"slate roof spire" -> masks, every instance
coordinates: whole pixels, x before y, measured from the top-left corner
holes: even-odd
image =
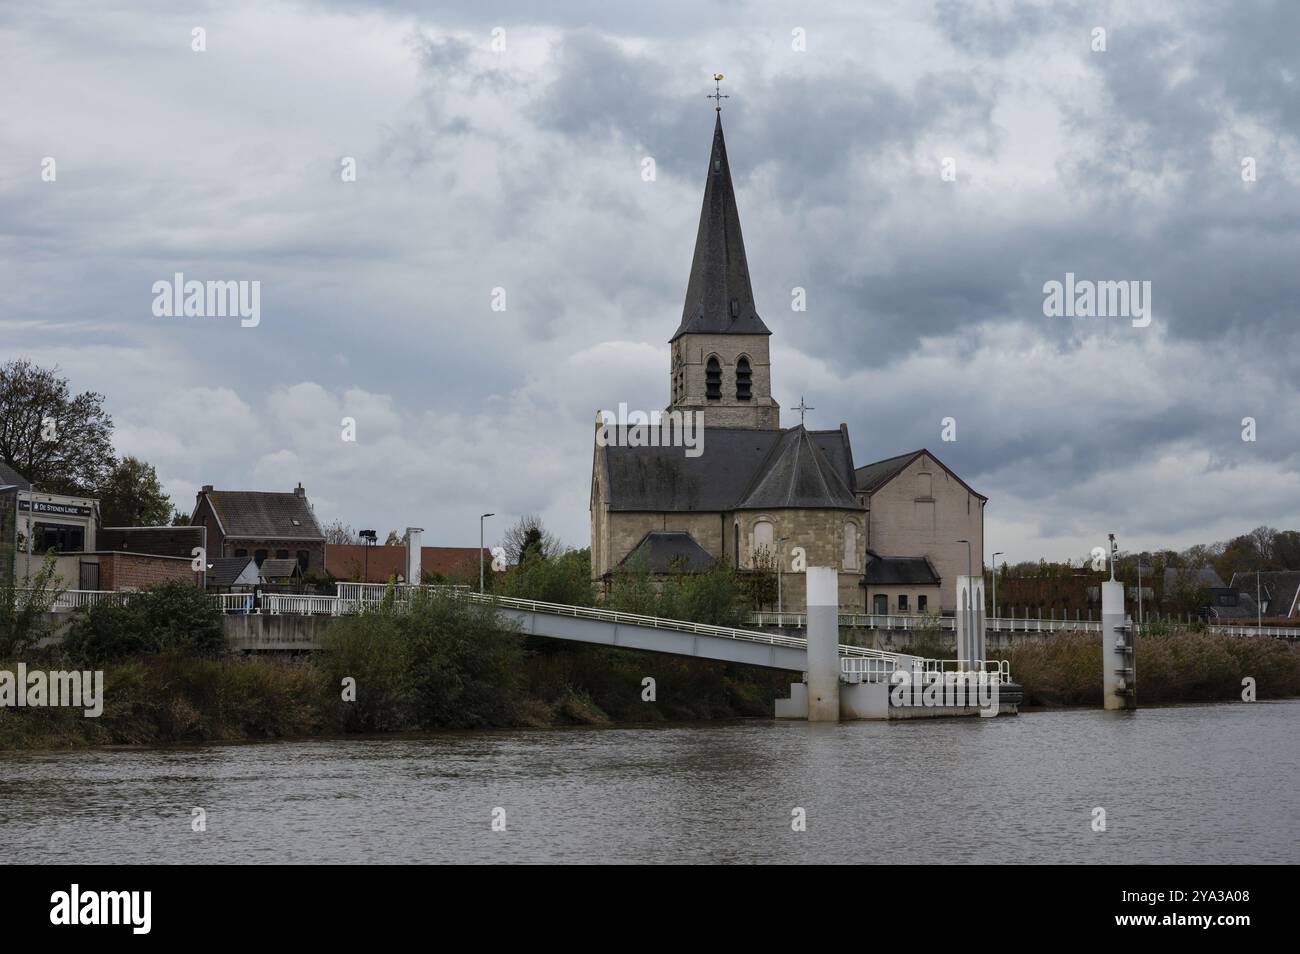
[[[716,121],[695,248],[681,324],[671,340],[688,333],[736,334],[771,334],[756,311],[719,112]]]

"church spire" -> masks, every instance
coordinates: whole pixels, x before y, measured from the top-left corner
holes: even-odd
[[[756,311],[727,156],[720,115],[718,110],[703,201],[682,321],[671,341],[690,333],[760,335],[771,334]]]

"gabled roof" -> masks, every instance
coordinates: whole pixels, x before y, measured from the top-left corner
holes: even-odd
[[[218,558],[210,560],[206,575],[207,587],[232,587],[249,565],[254,562],[252,557],[240,557]],[[258,574],[254,573],[254,579]]]
[[[768,509],[820,507],[858,508],[858,503],[842,476],[838,474],[826,455],[813,441],[808,431],[801,425],[783,433],[736,509]]]
[[[0,460],[0,486],[11,485],[15,485],[22,490],[27,491],[31,490],[31,483],[24,477],[10,466],[4,462]]]
[[[690,533],[682,531],[652,531],[645,534],[635,547],[619,562],[618,566],[635,566],[639,559],[644,558],[650,573],[697,572],[707,569],[715,563],[715,558],[696,541]]]
[[[97,549],[165,556],[191,558],[193,549],[204,545],[204,528],[199,526],[182,526],[178,527],[137,527],[101,528],[96,535]]]
[[[257,538],[309,540],[323,540],[323,536],[305,495],[293,492],[282,493],[272,492],[211,490],[200,493],[208,499],[227,538]]]
[[[927,456],[972,494],[982,500],[987,501],[987,497],[972,488],[936,456],[923,447],[915,451],[871,463],[855,469],[855,488],[858,493],[873,494],[900,473],[915,460],[923,455]]]
[[[1180,582],[1189,587],[1224,588],[1225,584],[1216,572],[1211,567],[1185,568],[1168,567],[1164,569],[1163,584],[1165,592],[1170,592],[1179,586]]]
[[[770,333],[756,311],[721,123],[719,114],[716,121],[695,248],[681,324],[671,340],[689,333],[708,333],[765,335]]]
[[[895,585],[936,586],[940,584],[940,578],[927,557],[885,557],[873,555],[867,565],[865,573],[865,582],[868,586],[881,585]]]
[[[265,559],[260,568],[260,574],[263,579],[268,579],[290,577],[301,574],[301,569],[296,559],[277,558],[275,559]]]
[[[1261,571],[1258,575],[1261,595],[1267,606],[1266,615],[1273,616],[1287,616],[1295,608],[1300,587],[1300,571]],[[1229,587],[1234,591],[1247,594],[1253,599],[1256,593],[1256,574],[1252,572],[1239,572],[1233,574]]]
[[[596,466],[603,468],[607,505],[615,511],[684,512],[720,512],[738,509],[752,492],[754,502],[746,507],[819,507],[860,509],[853,496],[834,491],[825,497],[816,497],[815,488],[820,481],[833,489],[837,484],[828,474],[837,476],[841,490],[852,483],[852,453],[845,430],[805,432],[806,438],[821,455],[814,459],[806,446],[792,457],[774,451],[786,446],[793,431],[706,427],[700,456],[687,457],[682,447],[628,446],[622,432],[611,428],[611,443],[597,447]],[[809,466],[815,466],[818,476],[813,482],[795,480]],[[779,474],[786,473],[786,495],[782,496]],[[770,470],[769,464],[778,471],[769,484],[764,481]]]

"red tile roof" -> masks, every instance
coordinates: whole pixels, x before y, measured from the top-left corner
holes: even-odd
[[[341,581],[352,581],[382,583],[406,573],[406,546],[370,546],[368,558],[368,574],[363,573],[367,565],[366,546],[353,544],[327,544],[326,549],[326,570]],[[479,568],[479,548],[451,547],[421,547],[421,567],[424,572],[464,581],[477,580]],[[492,558],[489,550],[483,549],[484,560],[489,564]]]

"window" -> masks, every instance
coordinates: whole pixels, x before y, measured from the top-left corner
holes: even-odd
[[[853,522],[847,522],[844,528],[844,547],[842,564],[844,569],[849,570],[857,569],[857,527]]]
[[[280,549],[276,551],[276,559],[289,559],[289,551],[286,549]]]
[[[36,522],[33,531],[34,554],[44,553],[52,549],[59,553],[80,552],[84,550],[85,529],[82,527]]]
[[[296,554],[297,558],[297,561],[302,572],[307,573],[309,566],[309,551],[305,550],[298,550]]]
[[[737,363],[736,374],[736,395],[738,401],[751,401],[752,387],[752,373],[748,358],[741,357]]]
[[[234,550],[234,557],[248,557],[248,550],[244,548]]]
[[[708,360],[706,367],[706,399],[715,401],[721,399],[721,369],[720,364],[716,356],[711,356]]]
[[[900,613],[905,613],[909,612],[909,597],[905,594],[900,594],[898,598],[898,609]]]
[[[888,611],[887,604],[888,602],[886,594],[875,594],[873,598],[873,613],[876,615],[886,615]]]
[[[918,473],[917,490],[918,497],[927,499],[933,496],[933,474],[924,472],[919,474]]]
[[[926,613],[928,606],[928,597],[925,595],[918,595],[918,604],[917,609],[919,613]]]
[[[268,551],[264,549],[259,549],[254,551],[254,559],[257,566],[260,569],[262,565],[268,556]]]
[[[774,537],[773,530],[773,524],[767,521],[759,521],[754,525],[752,538],[751,559],[751,565],[755,565],[764,557],[769,560],[774,557],[773,542]]]

